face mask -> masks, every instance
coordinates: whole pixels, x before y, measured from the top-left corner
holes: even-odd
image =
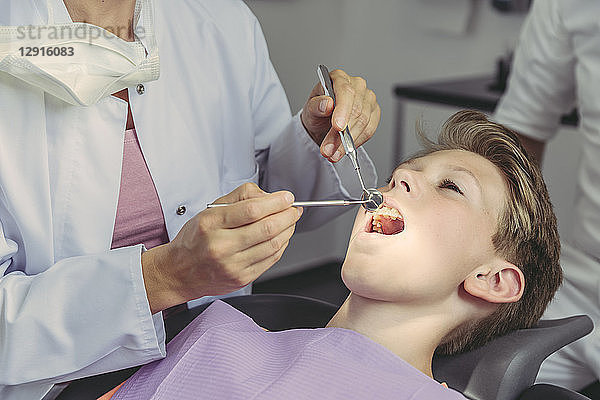
[[[138,21],[141,15],[148,34],[145,38],[146,48],[136,35],[135,42],[127,42],[99,27],[84,23],[54,24],[52,6],[48,4],[49,20],[46,26],[0,26],[0,70],[9,74],[18,79],[36,87],[71,104],[86,106],[93,105],[101,99],[130,86],[158,79],[160,73],[158,49],[153,29],[153,9],[151,0],[137,0],[134,21]]]

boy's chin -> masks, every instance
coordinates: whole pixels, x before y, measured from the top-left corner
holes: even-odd
[[[393,267],[398,264],[400,260],[398,252],[393,250],[388,243],[383,243],[375,241],[351,240],[348,246],[345,258],[343,265],[348,265],[348,268],[357,269],[366,269],[375,272],[379,271],[383,268],[388,268]]]
[[[374,260],[370,257],[361,254],[355,257],[347,256],[342,266],[341,274],[341,278],[345,285],[353,294],[379,300],[380,295],[379,291],[386,282],[381,282],[381,266]]]
[[[356,248],[356,246],[349,246],[346,256],[342,265],[342,277],[345,272],[362,275],[370,273],[376,273],[377,266],[380,265],[375,254],[367,253]]]

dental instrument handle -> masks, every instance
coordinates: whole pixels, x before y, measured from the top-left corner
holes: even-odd
[[[300,207],[326,206],[346,206],[363,204],[369,201],[367,200],[323,200],[319,201],[301,201],[293,202],[291,206]],[[207,204],[207,208],[215,208],[228,206],[234,203],[210,203],[212,204]]]
[[[344,148],[348,157],[349,157],[357,174],[363,192],[367,192],[367,190],[360,172],[360,167],[358,163],[358,159],[352,138],[348,131],[347,138],[348,136],[351,143],[351,147],[346,147],[344,144]],[[340,133],[342,138],[342,142],[345,143],[344,134]],[[346,127],[346,132],[348,129]]]
[[[292,206],[308,207],[315,206],[346,206],[363,204],[366,202],[363,200],[324,200],[320,201],[301,201],[292,203]]]
[[[367,190],[362,177],[354,143],[348,127],[346,126],[344,130],[339,132],[344,150],[351,161],[359,179],[363,192],[366,194]],[[332,97],[335,106],[335,96],[333,88],[333,83],[328,71],[327,67],[321,64],[317,69],[317,74],[326,96]]]

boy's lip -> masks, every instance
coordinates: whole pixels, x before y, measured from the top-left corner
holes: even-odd
[[[399,212],[406,225],[406,218],[404,214],[401,210],[400,206],[396,200],[390,196],[384,193],[383,196],[384,202],[383,200],[382,206],[386,206],[395,209]],[[376,234],[380,235],[380,234],[372,231],[372,224],[374,216],[374,213],[365,211],[366,216],[367,214],[366,223],[364,228],[364,232]]]

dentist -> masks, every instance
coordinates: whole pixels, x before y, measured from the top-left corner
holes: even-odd
[[[294,195],[300,199],[349,197],[360,192],[351,164],[345,161],[337,131],[349,125],[357,147],[373,136],[381,114],[374,95],[361,78],[350,77],[341,70],[332,72],[337,101],[335,111],[331,98],[323,96],[319,84],[314,86],[302,111],[292,116],[282,87],[269,60],[266,44],[256,19],[241,0],[159,1],[155,0],[0,0],[0,143],[0,399],[31,399],[43,397],[55,383],[147,363],[165,356],[163,310],[203,296],[250,292],[249,284],[278,260],[293,233],[302,210],[291,207]],[[300,225],[311,228],[333,217],[336,210],[308,210]],[[368,186],[376,183],[374,167],[361,148],[360,156]],[[213,200],[237,203],[225,209],[204,209]]]

